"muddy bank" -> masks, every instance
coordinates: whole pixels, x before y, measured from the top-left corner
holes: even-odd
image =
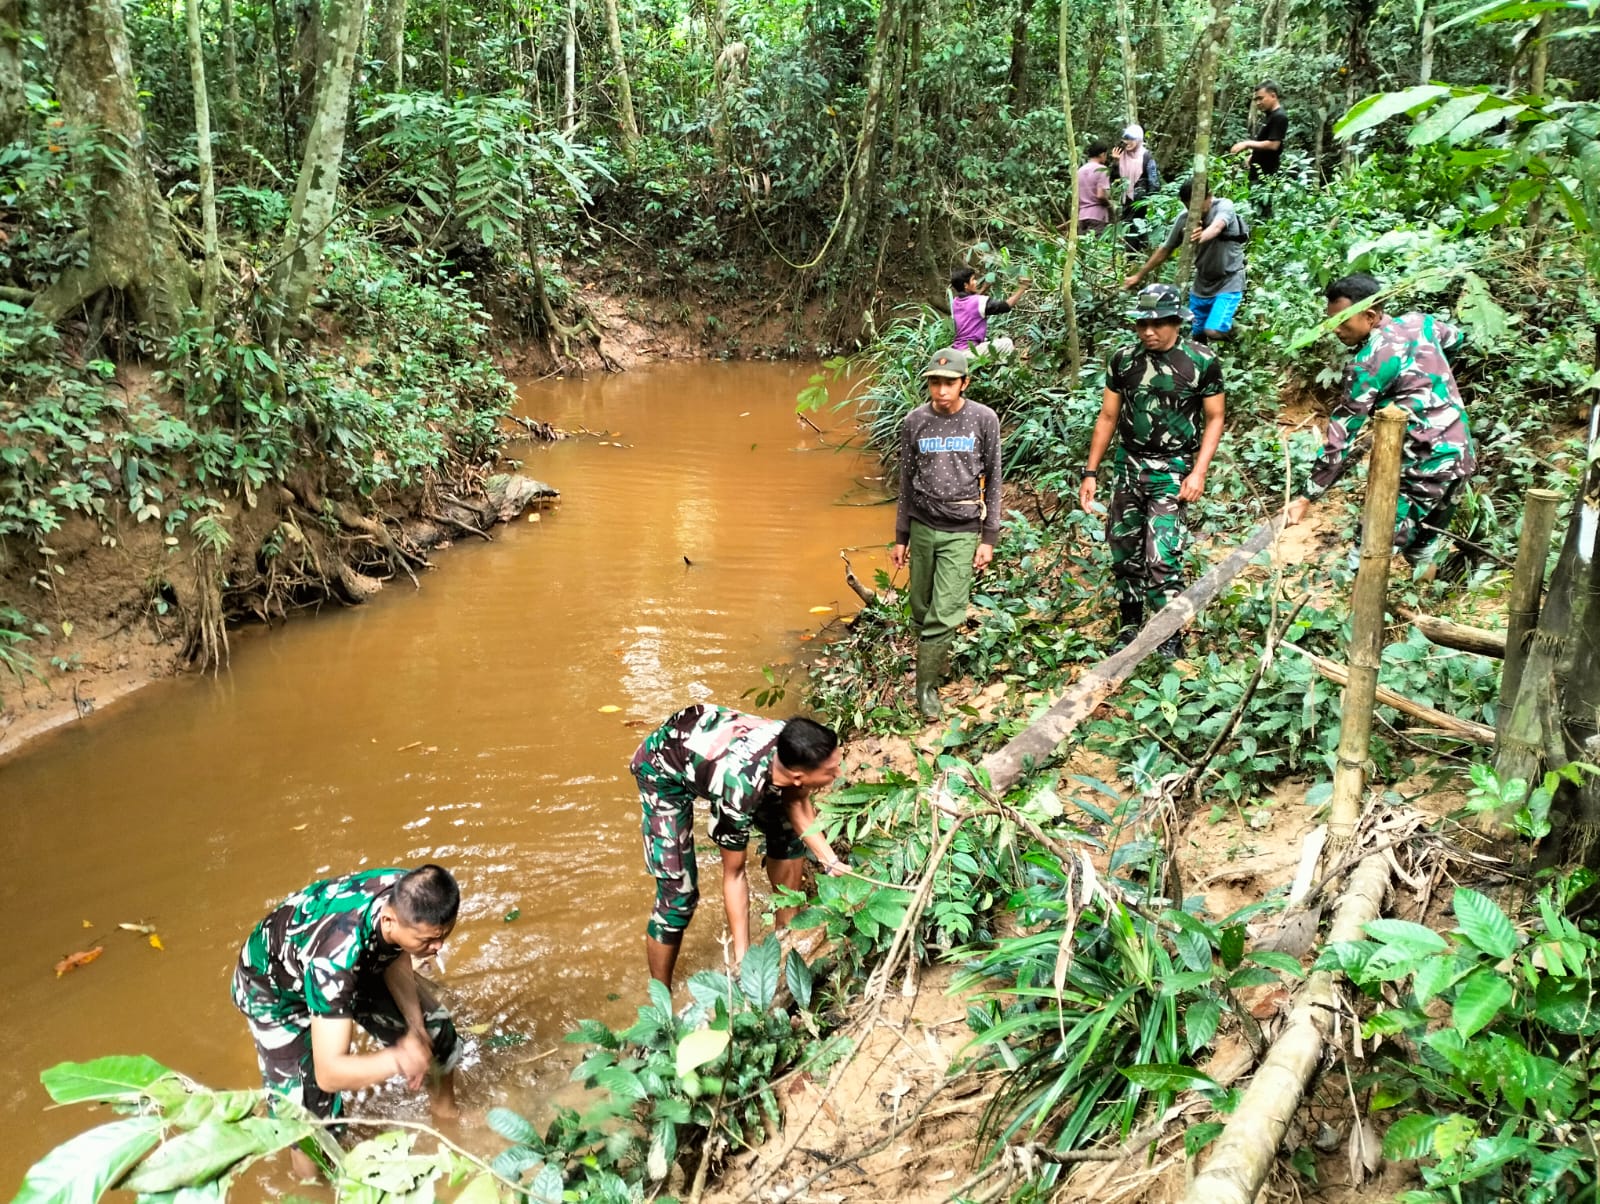
[[[487,539],[491,527],[559,504],[559,490],[522,474],[481,472],[464,480],[389,499],[375,510],[323,496],[308,473],[249,501],[233,498],[217,519],[229,537],[220,551],[171,535],[158,523],[74,518],[53,535],[49,555],[25,560],[0,573],[0,597],[48,596],[51,608],[19,650],[33,659],[35,669],[7,682],[0,700],[0,758],[45,733],[84,717],[159,679],[193,668],[215,668],[227,661],[229,632],[244,623],[279,624],[295,613],[330,605],[360,605],[391,583],[420,587],[420,575],[433,567],[428,554],[462,539]]]

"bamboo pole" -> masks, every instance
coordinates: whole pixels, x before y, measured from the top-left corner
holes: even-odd
[[[1495,730],[1486,725],[1454,716],[1428,705],[1414,701],[1386,687],[1377,685],[1373,696],[1376,704],[1387,706],[1419,720],[1448,735],[1477,744],[1492,745],[1495,739]],[[1282,646],[1306,658],[1320,675],[1339,685],[1347,685],[1350,675],[1346,667],[1286,641]]]
[[[1286,1025],[1252,1079],[1202,1171],[1193,1179],[1183,1204],[1251,1204],[1268,1175],[1288,1127],[1300,1105],[1308,1080],[1321,1062],[1324,1044],[1336,1013],[1335,974],[1326,970],[1313,973],[1298,993]],[[1332,943],[1363,939],[1366,924],[1379,917],[1391,870],[1385,855],[1376,852],[1360,861],[1340,898],[1328,939]]]
[[[1527,660],[1529,638],[1537,625],[1550,541],[1560,494],[1554,490],[1533,488],[1525,496],[1525,509],[1507,607],[1506,649],[1497,709],[1497,728],[1503,735],[1507,718],[1514,704]]]
[[[1406,428],[1406,413],[1396,405],[1389,405],[1375,415],[1373,447],[1369,463],[1359,566],[1351,600],[1352,632],[1348,649],[1349,681],[1341,701],[1341,723],[1329,823],[1329,851],[1336,858],[1348,849],[1360,814],[1374,703],[1383,644],[1387,584],[1397,506],[1402,439]]]
[[[980,766],[989,774],[994,793],[1003,795],[1031,766],[1046,761],[1058,745],[1106,699],[1160,643],[1177,632],[1205,607],[1271,543],[1280,529],[1281,520],[1273,519],[1259,525],[1237,548],[1153,617],[1127,646],[1085,673],[1047,710],[1008,743],[985,758]]]
[[[1410,615],[1412,625],[1431,642],[1440,646],[1503,660],[1506,654],[1507,633],[1503,630],[1491,630],[1457,623],[1446,619],[1417,612]]]

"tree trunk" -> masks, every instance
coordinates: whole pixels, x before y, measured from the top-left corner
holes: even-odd
[[[160,336],[175,335],[191,302],[189,272],[145,152],[144,133],[120,0],[52,0],[43,7],[43,28],[54,61],[59,64],[54,82],[62,116],[74,128],[94,132],[103,144],[116,147],[116,157],[96,155],[93,160],[94,198],[90,205],[87,263],[70,268],[33,302],[33,311],[54,322],[109,287],[127,292],[136,318]]]
[[[235,0],[222,0],[220,13],[224,67],[227,78],[228,111],[225,122],[230,128],[238,129],[242,122],[242,108],[236,28]]]
[[[206,82],[200,0],[186,0],[187,34],[197,142],[198,179],[202,214],[204,262],[200,308],[200,325],[204,343],[208,343],[215,326],[217,296],[221,273],[221,261],[218,232],[209,106]]]
[[[1062,2],[1059,6],[1058,47],[1058,72],[1063,110],[1065,138],[1072,166],[1072,179],[1069,202],[1067,243],[1062,267],[1061,302],[1067,330],[1069,363],[1068,388],[1075,388],[1082,365],[1082,350],[1075,305],[1074,277],[1079,238],[1079,198],[1080,190],[1078,172],[1081,151],[1076,136],[1069,61],[1069,49],[1071,32],[1070,3]]]
[[[569,135],[573,133],[577,125],[576,75],[577,51],[576,18],[577,0],[569,0],[564,38],[564,86],[563,131]]]
[[[868,222],[871,199],[870,188],[876,163],[875,150],[883,111],[887,80],[892,74],[891,58],[898,41],[899,12],[896,0],[881,0],[877,20],[872,55],[869,62],[865,96],[853,167],[849,177],[844,229],[836,250],[837,257],[844,262],[852,262]]]
[[[450,7],[450,0],[444,0],[440,5],[440,45],[441,91],[446,101],[454,101],[453,70],[452,25]]]
[[[22,0],[0,0],[0,146],[7,144],[19,136],[25,128],[25,92],[22,75]]]
[[[1123,65],[1125,120],[1130,124],[1138,121],[1137,74],[1137,60],[1131,38],[1129,0],[1117,0],[1116,9],[1118,28],[1118,41]]]
[[[322,247],[334,215],[350,91],[365,12],[365,0],[330,0],[328,54],[320,67],[317,100],[284,241],[284,255],[275,282],[283,305],[279,323],[299,324],[320,271]]]
[[[1205,34],[1206,40],[1198,71],[1195,113],[1196,126],[1192,170],[1193,185],[1185,235],[1202,229],[1201,207],[1206,197],[1212,120],[1218,68],[1231,17],[1230,0],[1212,0],[1212,21]],[[1180,289],[1189,281],[1195,258],[1194,243],[1186,236],[1181,247],[1178,280]]]
[[[1167,68],[1166,55],[1166,13],[1165,0],[1150,0],[1144,20],[1144,25],[1149,34],[1150,56],[1149,69],[1158,74],[1164,74]],[[1086,92],[1085,96],[1091,96],[1092,92]]]
[[[1536,97],[1542,97],[1545,93],[1549,59],[1548,37],[1550,29],[1552,14],[1548,10],[1539,16],[1533,37],[1532,60],[1529,79],[1529,92]]]
[[[1421,22],[1420,39],[1419,83],[1424,85],[1432,82],[1433,72],[1435,36],[1435,13],[1431,6],[1424,11]]]
[[[297,0],[295,11],[295,31],[294,54],[295,81],[293,123],[297,134],[304,134],[310,123],[308,116],[314,106],[316,89],[319,85],[319,68],[325,59],[328,47],[321,0]],[[328,15],[330,23],[336,19],[331,11]]]
[[[1029,23],[1034,0],[1019,0],[1017,12],[1013,21],[1011,33],[1011,49],[1008,82],[1011,109],[1014,114],[1021,114],[1027,110],[1029,57]]]
[[[405,40],[408,0],[390,0],[385,15],[380,49],[390,68],[393,92],[404,91],[405,65]]]
[[[618,88],[619,137],[624,154],[630,163],[635,161],[640,134],[634,115],[631,86],[621,35],[617,0],[606,0],[604,5],[613,69]]]

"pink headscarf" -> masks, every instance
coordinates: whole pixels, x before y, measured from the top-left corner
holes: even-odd
[[[1144,134],[1142,127],[1137,124],[1130,124],[1125,129],[1122,136],[1124,141],[1132,140],[1139,144],[1131,151],[1125,147],[1118,159],[1120,177],[1135,186],[1143,177],[1147,152],[1143,144]]]

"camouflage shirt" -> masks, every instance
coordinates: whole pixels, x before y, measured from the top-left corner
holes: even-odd
[[[379,932],[379,912],[392,887],[408,872],[404,869],[382,868],[316,882],[290,897],[256,926],[241,951],[234,984],[236,1004],[251,1017],[265,1022],[307,1024],[311,1017],[345,1018],[353,1016],[358,980],[381,975],[403,952],[382,939]]]
[[[677,713],[644,740],[632,758],[632,771],[642,779],[695,796],[717,800],[723,811],[747,829],[762,801],[777,801],[779,792],[772,782],[778,737],[784,726],[783,720],[770,720],[714,705],[694,705]]]
[[[1153,461],[1192,460],[1201,446],[1204,423],[1204,398],[1224,392],[1219,358],[1209,348],[1182,338],[1165,352],[1149,351],[1141,343],[1123,347],[1112,354],[1107,366],[1106,387],[1119,396],[1117,468],[1124,469],[1130,460]]]
[[[1305,496],[1316,497],[1332,486],[1347,468],[1352,442],[1376,409],[1390,402],[1407,411],[1407,432],[1403,447],[1403,476],[1457,479],[1469,476],[1477,466],[1466,412],[1446,355],[1464,342],[1461,330],[1450,324],[1418,312],[1385,319],[1376,327],[1345,374],[1342,397],[1331,413],[1324,448],[1313,466]]]

